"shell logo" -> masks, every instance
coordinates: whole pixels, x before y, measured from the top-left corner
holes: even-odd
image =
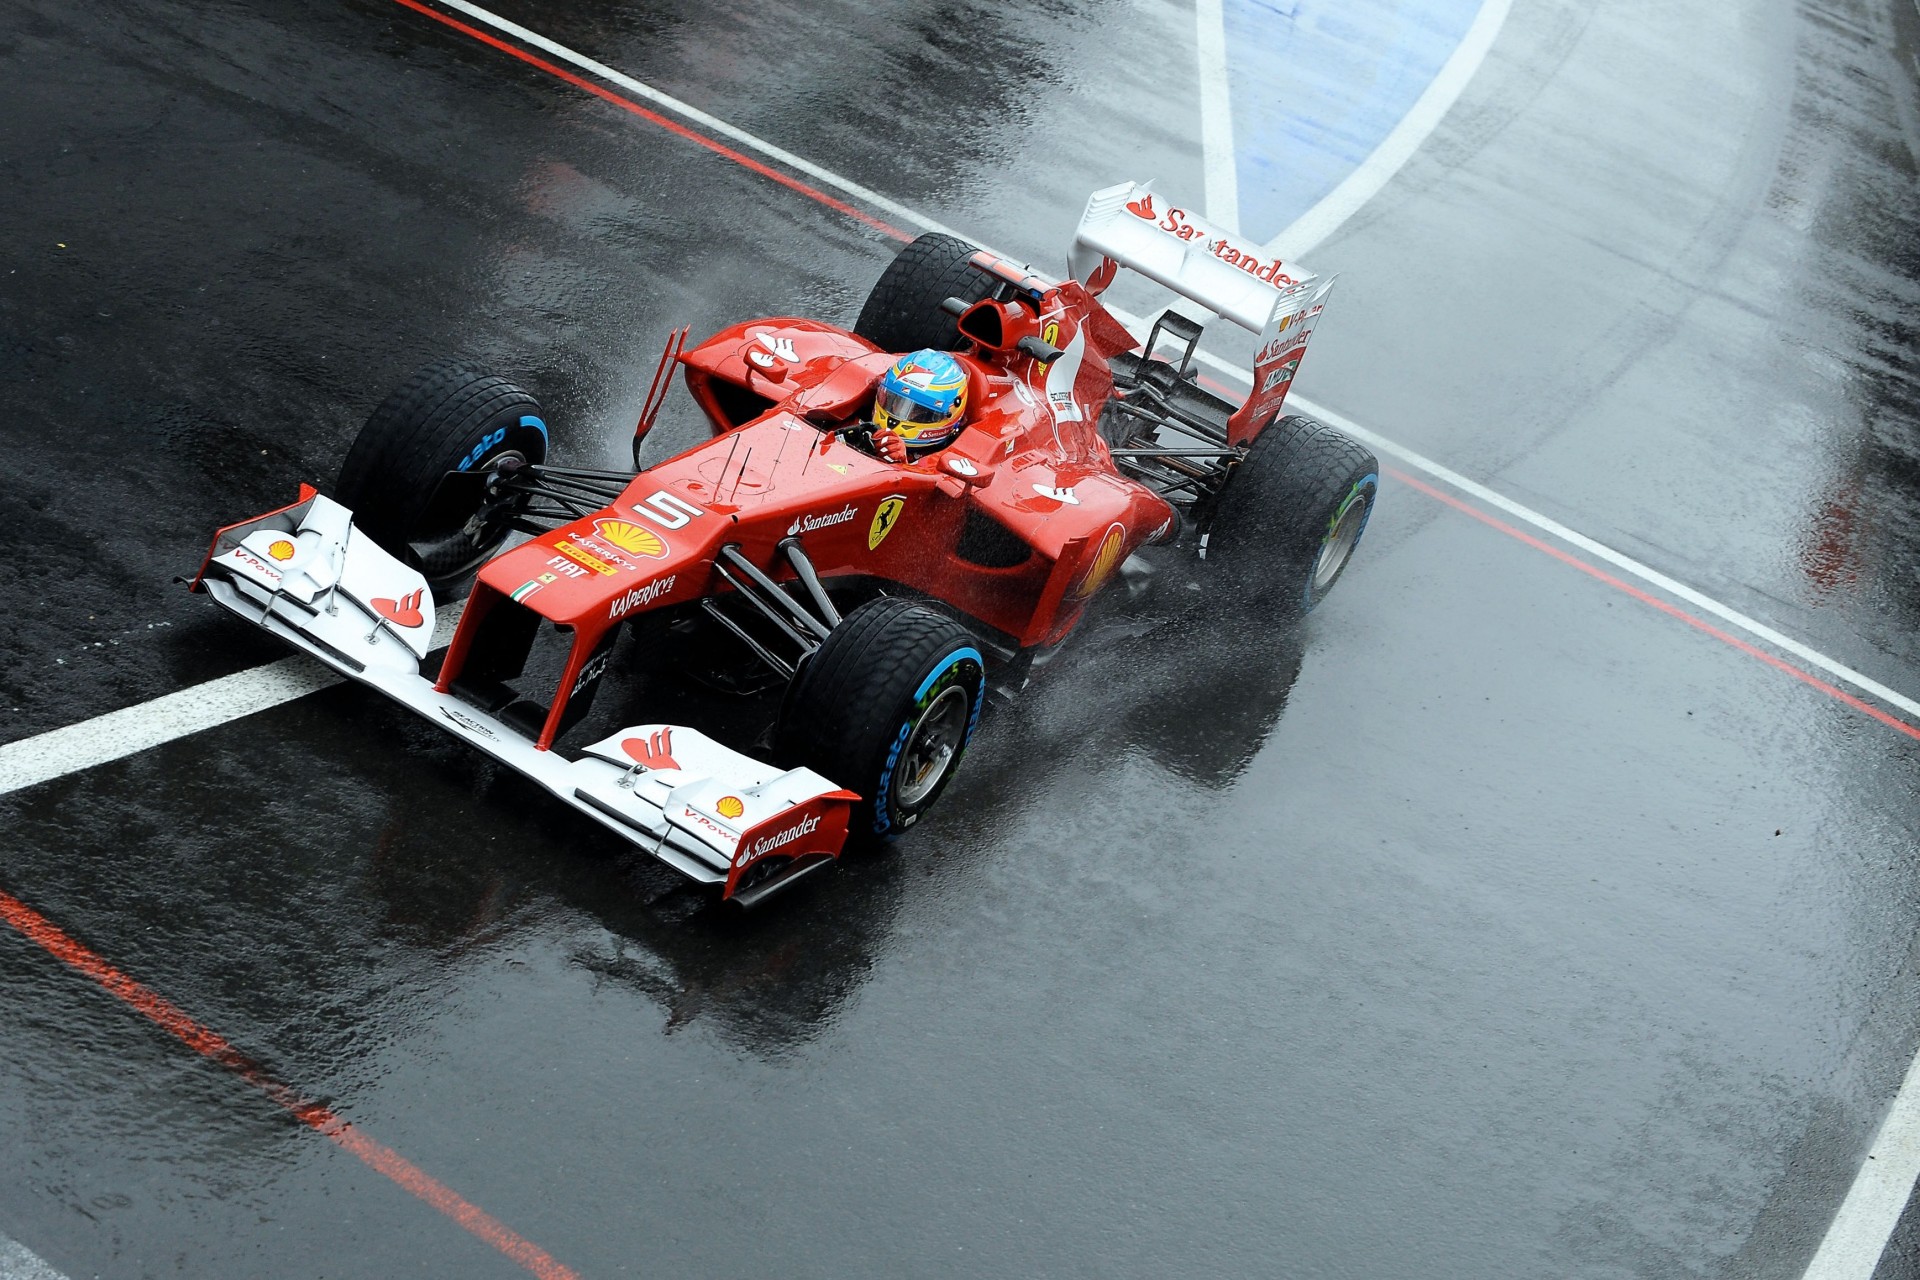
[[[610,544],[625,552],[651,558],[664,558],[668,549],[664,539],[646,527],[622,520],[602,519],[595,522],[596,534]]]
[[[1075,598],[1083,599],[1091,596],[1103,585],[1120,563],[1125,543],[1125,530],[1123,525],[1117,522],[1110,526],[1104,535],[1090,567],[1080,586],[1074,593]]]
[[[268,555],[275,560],[285,562],[294,556],[296,548],[293,542],[284,539],[273,541],[268,548]]]
[[[744,813],[744,805],[742,800],[735,796],[728,795],[720,798],[715,806],[715,811],[721,816],[728,819],[737,819]]]

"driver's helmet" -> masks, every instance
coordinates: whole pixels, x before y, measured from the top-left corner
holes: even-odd
[[[881,379],[875,398],[872,426],[891,429],[903,439],[911,452],[921,453],[946,446],[959,434],[965,420],[967,372],[952,354],[923,348],[898,359]]]

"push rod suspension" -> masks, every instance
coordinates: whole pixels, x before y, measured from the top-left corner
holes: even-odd
[[[543,486],[515,487],[513,493],[533,498],[545,499],[570,513],[566,519],[579,519],[587,515],[593,508],[583,504],[580,498],[575,495],[549,489]],[[538,514],[530,511],[522,514]]]
[[[1181,410],[1154,387],[1143,385],[1109,405],[1109,411],[1118,411],[1156,425],[1170,428],[1225,446],[1227,434],[1219,427]]]
[[[779,549],[786,555],[798,578],[830,628],[838,626],[843,619],[823,587],[812,563],[803,550],[797,537],[788,537],[779,544]]]
[[[542,463],[529,465],[528,469],[544,475],[554,475],[603,480],[617,484],[622,488],[633,479],[633,473],[629,471],[618,471],[603,469],[573,468]]]
[[[818,642],[798,631],[770,604],[765,600],[753,584],[743,581],[728,570],[726,566],[716,562],[715,572],[734,589],[736,594],[757,610],[778,630],[800,648],[803,653],[810,652]]]
[[[721,547],[720,557],[745,575],[768,597],[788,613],[792,618],[810,631],[819,640],[825,640],[831,628],[805,610],[763,572],[742,554],[736,545],[731,544]],[[721,572],[725,575],[725,568],[717,565]]]

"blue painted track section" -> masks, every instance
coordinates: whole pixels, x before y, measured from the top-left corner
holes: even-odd
[[[1329,193],[1383,141],[1427,88],[1464,37],[1480,7],[1480,0],[1223,0],[1242,231],[1264,243]]]

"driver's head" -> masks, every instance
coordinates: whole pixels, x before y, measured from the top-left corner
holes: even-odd
[[[965,417],[967,376],[959,361],[950,354],[927,348],[902,356],[888,370],[879,383],[874,404],[872,426],[891,430],[902,438],[912,453],[923,453],[946,446],[959,434]]]

